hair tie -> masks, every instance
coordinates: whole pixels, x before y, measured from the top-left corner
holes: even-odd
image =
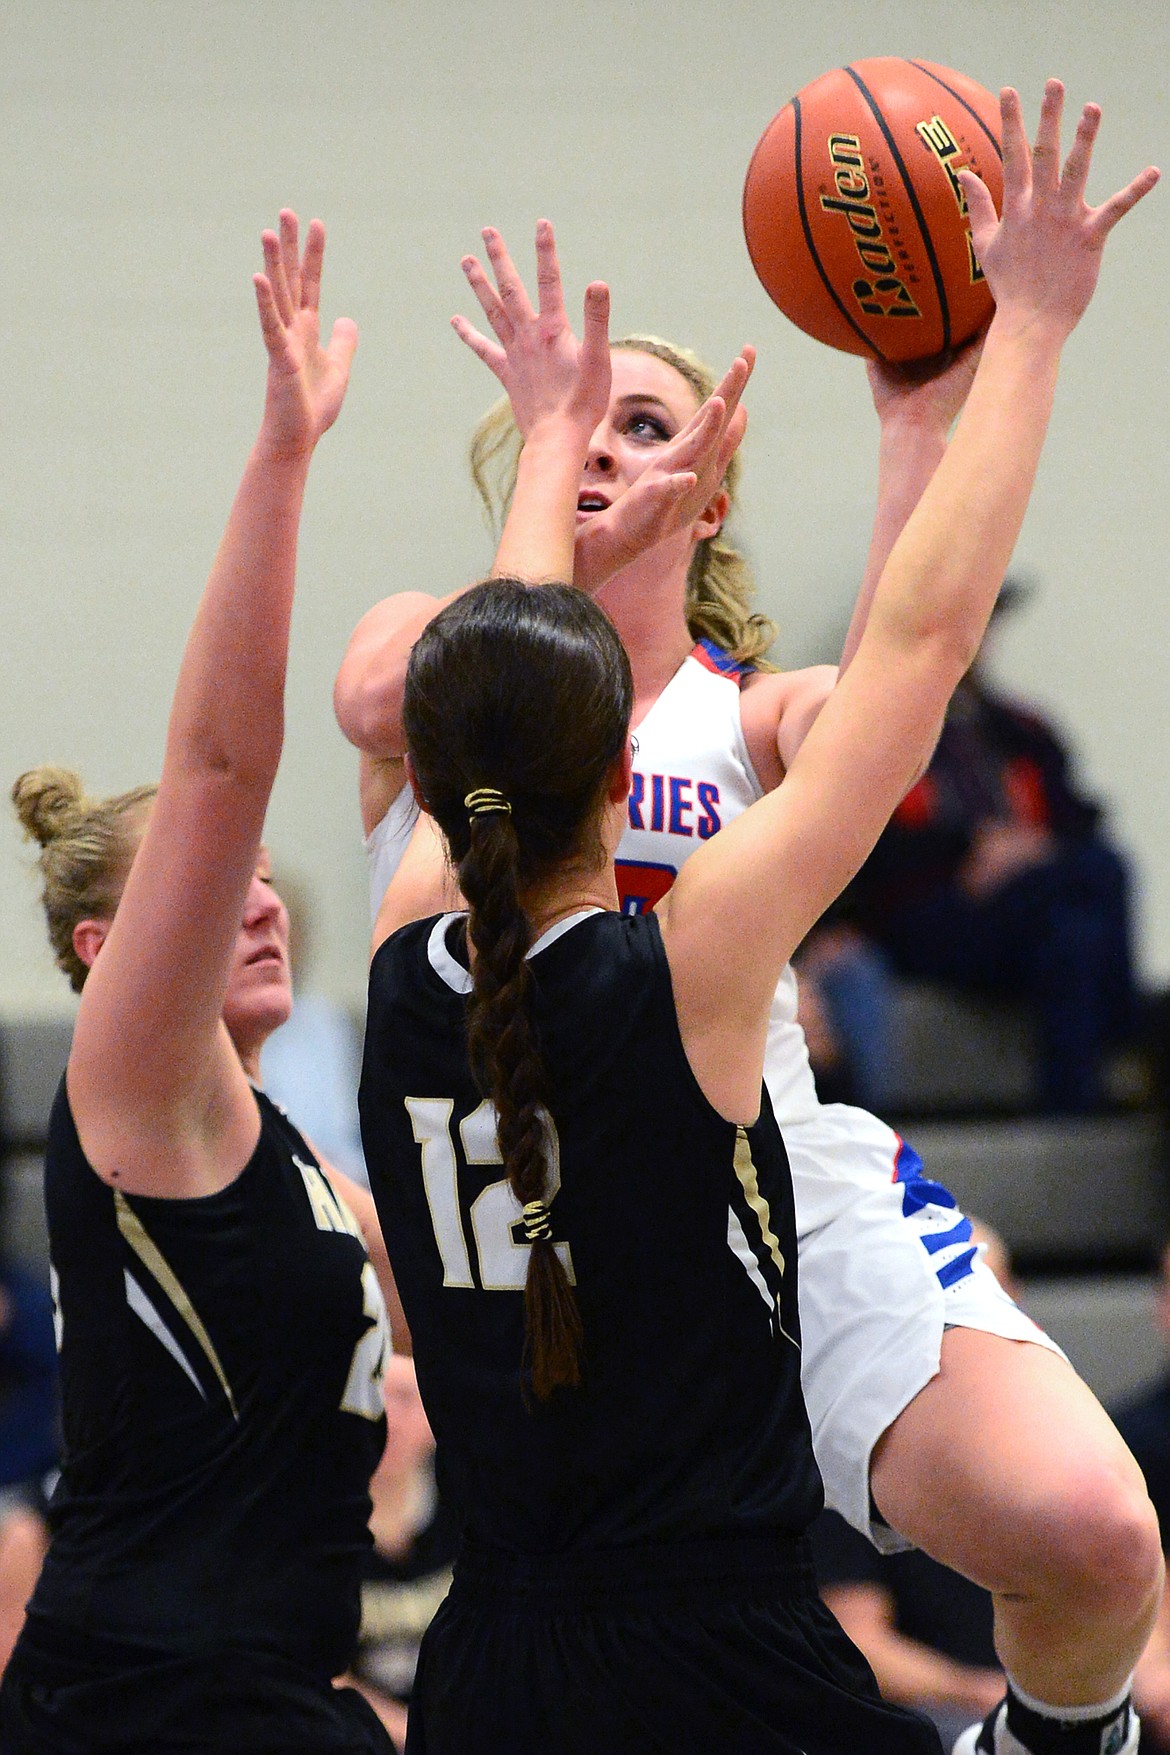
[[[512,805],[502,792],[492,788],[485,787],[471,791],[464,798],[464,805],[471,817],[484,814],[499,812],[510,815],[512,811]]]
[[[551,1215],[549,1206],[541,1200],[533,1200],[522,1207],[522,1220],[524,1225],[526,1240],[530,1243],[552,1239]]]

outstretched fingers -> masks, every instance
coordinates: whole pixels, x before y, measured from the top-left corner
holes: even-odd
[[[299,250],[299,225],[297,213],[290,209],[282,209],[279,216],[280,249],[285,279],[293,311],[300,309],[302,288],[301,283],[301,268]]]
[[[1004,213],[1021,208],[1030,195],[1032,184],[1032,156],[1023,120],[1022,107],[1019,94],[1014,88],[1004,87],[1000,94],[1002,153],[1003,161]],[[968,187],[964,177],[964,190]]]
[[[356,322],[348,318],[342,317],[335,320],[328,347],[328,354],[338,365],[347,377],[351,362],[358,344],[358,328]]]
[[[608,329],[610,313],[610,292],[607,284],[599,281],[590,283],[585,290],[581,351],[582,377],[591,382],[603,375],[608,382],[610,368],[610,354]]]
[[[535,237],[536,274],[539,316],[559,323],[566,319],[562,281],[556,251],[554,229],[550,221],[542,219],[537,222]]]
[[[1102,243],[1114,226],[1142,200],[1154,187],[1160,179],[1160,169],[1149,165],[1133,179],[1128,185],[1092,212],[1091,226],[1094,237]]]
[[[1055,194],[1061,183],[1060,138],[1064,96],[1064,87],[1061,81],[1055,78],[1046,80],[1035,144],[1031,156],[1031,175],[1033,192],[1040,196]]]
[[[481,233],[498,288],[498,300],[510,321],[530,321],[535,315],[521,278],[511,258],[501,234],[494,227],[485,227]]]
[[[274,308],[283,326],[292,323],[294,310],[286,274],[280,238],[272,229],[265,229],[261,236],[265,267],[265,277],[272,295]]]
[[[488,323],[500,341],[506,346],[513,334],[513,324],[496,290],[478,258],[469,254],[462,259],[461,267]]]
[[[740,406],[740,399],[755,363],[755,349],[748,345],[741,351],[711,396],[705,401],[676,441],[678,463],[693,463],[720,481],[743,435],[747,418]]]
[[[984,249],[994,237],[1000,222],[993,198],[981,178],[969,167],[958,167],[957,174],[967,203],[972,242],[977,257],[981,257]],[[1006,180],[1004,206],[1006,211],[1008,204]]]
[[[1075,140],[1066,160],[1061,180],[1061,191],[1078,204],[1084,202],[1094,146],[1101,120],[1101,107],[1093,102],[1085,105],[1079,120]],[[1124,188],[1098,207],[1089,211],[1089,225],[1093,240],[1102,244],[1112,229],[1158,182],[1160,173],[1156,167],[1148,166]]]
[[[268,274],[256,273],[253,278],[263,339],[271,360],[275,363],[287,361],[288,345],[286,327],[279,310],[276,296]]]
[[[451,319],[451,326],[462,342],[498,377],[506,365],[507,356],[503,347],[487,338],[461,315],[456,313]]]
[[[681,469],[655,477],[644,486],[641,510],[646,529],[653,529],[664,523],[674,507],[682,505],[696,489],[700,479],[697,471],[693,469]]]
[[[315,312],[319,311],[320,291],[325,241],[325,229],[322,222],[315,218],[310,223],[300,268],[300,305]]]
[[[714,393],[723,400],[728,418],[733,416],[754,367],[757,352],[750,344],[744,347],[734,361]]]

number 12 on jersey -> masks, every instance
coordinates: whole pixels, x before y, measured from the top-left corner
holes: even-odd
[[[521,1208],[506,1178],[489,1183],[467,1205],[460,1198],[458,1160],[452,1128],[454,1105],[451,1099],[406,1097],[404,1101],[421,1154],[422,1179],[443,1271],[443,1286],[524,1291],[531,1245],[524,1240]],[[464,1160],[468,1166],[501,1165],[495,1107],[487,1098],[457,1124]],[[559,1141],[551,1117],[545,1116],[548,1162],[544,1199],[550,1205],[560,1187]],[[571,1284],[575,1279],[568,1242],[560,1241],[554,1244]],[[468,1232],[476,1255],[476,1271],[473,1275]]]

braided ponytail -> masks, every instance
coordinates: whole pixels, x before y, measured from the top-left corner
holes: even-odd
[[[523,1210],[530,1253],[525,1288],[526,1357],[536,1398],[579,1383],[583,1330],[572,1283],[552,1238],[548,1083],[533,1008],[533,978],[526,956],[533,938],[525,901],[568,867],[594,868],[604,855],[598,830],[610,780],[626,746],[633,694],[629,663],[612,623],[582,592],[557,584],[534,587],[498,578],[460,596],[429,623],[412,650],[404,699],[404,727],[416,784],[443,834],[469,908],[468,937],[475,954],[466,1025],[472,1073],[496,1108],[498,1145],[511,1189]]]
[[[468,852],[458,866],[460,888],[469,905],[468,938],[474,948],[473,983],[467,1014],[469,1056],[478,1083],[493,1099],[497,1117],[497,1142],[512,1191],[522,1208],[546,1210],[549,1199],[545,1075],[538,1035],[531,1013],[531,974],[526,955],[531,943],[531,927],[517,894],[518,842],[509,813],[497,808],[471,817]],[[556,1388],[580,1383],[581,1320],[569,1277],[553,1243],[551,1224],[533,1226],[525,1293],[526,1344],[534,1394],[542,1401]]]

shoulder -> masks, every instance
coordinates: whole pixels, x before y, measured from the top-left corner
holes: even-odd
[[[833,665],[819,665],[772,673],[751,672],[745,677],[742,687],[740,709],[744,738],[762,784],[768,791],[779,784],[805,736],[836,684],[838,671]]]
[[[381,941],[371,959],[370,972],[371,984],[376,975],[382,979],[392,978],[398,971],[417,968],[430,963],[431,938],[440,923],[456,918],[455,914],[434,914],[424,918],[415,919],[390,931]]]

